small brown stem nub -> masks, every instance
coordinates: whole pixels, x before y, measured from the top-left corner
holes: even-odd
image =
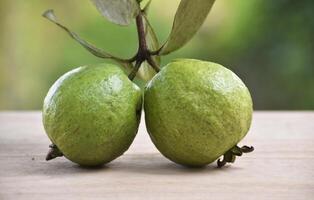
[[[57,157],[62,157],[63,155],[63,154],[58,148],[55,144],[51,144],[50,146],[49,144],[49,148],[50,148],[46,156],[46,160],[48,161],[53,159]]]

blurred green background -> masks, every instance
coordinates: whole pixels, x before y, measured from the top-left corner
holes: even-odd
[[[244,81],[251,91],[255,105],[255,109],[314,109],[314,0],[217,0],[209,16],[201,30],[183,49],[163,58],[162,63],[164,64],[175,58],[182,57],[201,59],[220,63],[236,72]],[[104,60],[95,57],[86,51],[70,38],[59,28],[47,20],[41,17],[42,12],[49,8],[53,8],[61,21],[84,38],[92,42],[116,55],[124,57],[131,57],[137,49],[137,38],[135,26],[123,27],[111,24],[102,17],[88,0],[64,0],[60,1],[52,0],[13,0],[0,0],[0,110],[40,109],[44,97],[52,83],[61,75],[75,67],[92,63],[104,62]],[[174,14],[179,2],[178,0],[153,0],[149,15],[152,24],[155,28],[160,41],[165,41],[170,31]]]

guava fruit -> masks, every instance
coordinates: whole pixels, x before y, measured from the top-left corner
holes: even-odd
[[[53,157],[63,154],[67,159],[84,166],[98,166],[109,162],[121,155],[128,149],[134,138],[137,132],[140,119],[142,104],[142,92],[124,73],[119,67],[111,64],[97,64],[77,68],[61,76],[53,85],[50,89],[44,101],[43,110],[43,122],[45,130],[52,143],[51,147],[56,155],[50,152]]]
[[[179,59],[170,63],[161,70],[148,84],[145,89],[144,100],[144,104],[146,127],[151,139],[159,151],[167,158],[179,164],[187,166],[197,167],[206,165],[214,161],[221,156],[225,155],[229,162],[233,162],[236,155],[251,151],[249,147],[240,148],[235,145],[246,135],[249,129],[252,117],[252,100],[249,91],[243,82],[233,72],[219,64],[197,60],[189,59]]]

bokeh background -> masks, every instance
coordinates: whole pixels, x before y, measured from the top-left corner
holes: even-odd
[[[217,0],[209,16],[201,30],[183,49],[163,58],[162,63],[164,64],[175,58],[183,57],[207,60],[220,63],[236,72],[244,81],[251,91],[255,105],[255,109],[297,110],[314,109],[314,0]],[[124,57],[131,57],[137,49],[137,38],[135,26],[123,27],[111,24],[102,17],[88,0],[28,0],[0,0],[0,110],[21,110],[40,109],[44,97],[52,83],[62,74],[78,66],[94,63],[104,62],[104,60],[95,57],[86,51],[55,25],[41,17],[42,12],[49,8],[53,8],[60,21],[89,41],[94,43],[112,53]],[[179,0],[153,0],[150,11],[149,17],[161,42],[165,41],[170,31],[173,19]]]

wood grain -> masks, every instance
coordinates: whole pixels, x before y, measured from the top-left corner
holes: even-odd
[[[252,153],[237,159],[235,164],[219,169],[213,164],[201,169],[188,169],[172,163],[160,155],[151,142],[142,123],[137,138],[127,153],[108,165],[98,169],[88,169],[80,167],[61,157],[47,163],[44,159],[49,143],[41,124],[41,116],[39,112],[1,112],[0,117],[0,199],[33,199],[124,199],[158,199],[162,200],[173,199],[233,199],[299,199],[314,199],[314,112],[255,112],[253,124],[249,134],[242,143],[254,146],[256,150]]]

